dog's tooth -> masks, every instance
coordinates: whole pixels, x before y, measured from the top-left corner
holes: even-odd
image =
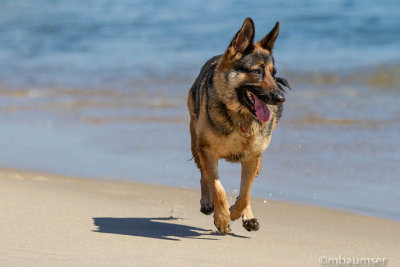
[[[252,95],[248,90],[247,93],[248,97],[253,104],[254,104],[254,100]]]
[[[250,92],[251,91],[248,91],[246,92],[248,97],[253,104],[254,104],[254,101],[252,96]]]

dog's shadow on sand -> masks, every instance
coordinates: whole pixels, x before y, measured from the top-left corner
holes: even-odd
[[[117,234],[123,235],[138,236],[159,239],[166,240],[179,241],[183,238],[203,239],[210,240],[217,240],[218,233],[208,230],[187,225],[172,223],[170,221],[178,221],[182,219],[169,217],[153,218],[121,218],[101,217],[93,218],[94,224],[99,228],[96,230],[92,230],[95,232]],[[242,238],[248,238],[245,236],[237,235],[230,233],[229,235]]]

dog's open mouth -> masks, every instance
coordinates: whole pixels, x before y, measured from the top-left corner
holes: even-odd
[[[246,99],[246,103],[251,112],[255,115],[260,122],[268,122],[271,116],[271,112],[266,103],[259,99],[255,94],[248,90],[245,90],[246,94],[245,99]]]
[[[275,79],[277,88],[268,90],[263,90],[257,86],[247,85],[236,88],[239,100],[242,105],[246,106],[249,111],[261,122],[266,122],[270,120],[272,115],[268,105],[281,105],[285,100],[284,93],[286,92],[285,88],[292,89],[286,79],[277,77]]]

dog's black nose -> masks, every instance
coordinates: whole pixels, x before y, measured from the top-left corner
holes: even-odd
[[[275,104],[280,104],[284,102],[285,101],[285,97],[280,93],[276,93],[274,94],[273,95],[273,100]]]

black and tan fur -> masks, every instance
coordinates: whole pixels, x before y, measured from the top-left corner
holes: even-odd
[[[283,94],[284,88],[289,86],[286,79],[275,77],[276,72],[272,52],[275,41],[279,33],[279,23],[261,40],[254,44],[254,22],[248,17],[234,37],[223,55],[216,56],[207,61],[189,92],[188,103],[190,118],[191,147],[194,160],[201,173],[201,212],[208,214],[214,213],[214,224],[223,235],[228,232],[230,220],[235,220],[242,217],[243,226],[250,231],[257,231],[260,227],[252,213],[250,203],[250,193],[252,182],[260,170],[262,154],[269,144],[271,139],[271,134],[281,116],[282,104],[285,100]],[[242,166],[240,193],[234,205],[229,208],[224,189],[220,182],[218,174],[218,162],[221,158],[234,162],[240,162]],[[250,92],[269,106],[270,116],[268,121],[260,122],[255,113],[255,105],[249,96]]]

